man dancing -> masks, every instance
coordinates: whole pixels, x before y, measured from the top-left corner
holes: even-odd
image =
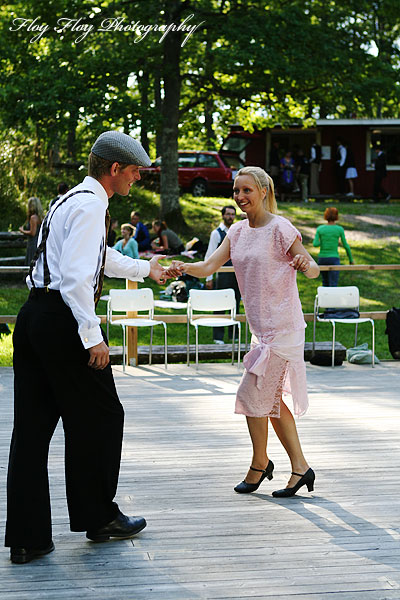
[[[106,246],[109,198],[115,193],[126,196],[134,182],[140,179],[139,166],[149,166],[151,161],[139,142],[127,135],[116,131],[107,131],[98,137],[89,156],[88,175],[82,182],[54,203],[41,228],[38,247],[27,282],[30,289],[29,298],[18,314],[14,335],[15,414],[10,453],[7,490],[8,502],[5,545],[10,547],[10,558],[13,563],[23,564],[54,550],[52,534],[47,466],[49,445],[57,423],[61,417],[65,436],[65,461],[66,489],[71,531],[86,531],[86,537],[96,542],[133,536],[147,526],[144,517],[126,517],[114,502],[119,474],[124,412],[116,391],[109,359],[109,348],[94,308],[100,296],[104,274],[139,281],[148,276],[160,283],[171,273],[158,264],[159,257],[150,261],[134,260]]]

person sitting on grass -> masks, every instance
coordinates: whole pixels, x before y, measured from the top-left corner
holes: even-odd
[[[124,255],[130,256],[131,258],[138,259],[139,257],[138,244],[133,237],[135,231],[133,226],[129,223],[121,224],[121,229],[122,239],[117,242],[113,247],[116,250]]]
[[[152,247],[154,251],[172,255],[180,254],[185,249],[182,241],[176,233],[167,227],[167,225],[164,221],[158,220],[153,220],[152,227],[157,236],[152,242]]]

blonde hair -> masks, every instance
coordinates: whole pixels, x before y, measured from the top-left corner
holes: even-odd
[[[27,214],[29,219],[32,215],[36,215],[41,219],[39,220],[43,221],[44,213],[40,200],[38,197],[31,197],[28,199],[27,206]]]
[[[262,168],[254,166],[247,166],[240,169],[236,175],[235,179],[240,176],[245,175],[251,175],[257,187],[262,194],[263,188],[266,188],[266,193],[264,199],[265,206],[268,212],[275,214],[278,212],[274,189],[274,184],[272,179]]]
[[[131,237],[133,235],[135,231],[135,227],[130,223],[125,223],[121,225],[121,232],[123,228],[129,229],[131,233],[130,232]]]

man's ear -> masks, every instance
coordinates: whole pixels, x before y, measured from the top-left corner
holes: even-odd
[[[118,174],[118,170],[119,164],[118,162],[114,162],[111,166],[110,171],[110,175],[112,176],[116,176]]]

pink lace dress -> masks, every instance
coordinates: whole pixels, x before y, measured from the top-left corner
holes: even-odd
[[[247,219],[231,226],[228,232],[230,243],[230,254],[243,300],[250,329],[253,335],[251,349],[243,359],[245,370],[238,389],[235,409],[236,413],[254,417],[280,417],[280,401],[283,392],[291,393],[293,400],[294,412],[298,417],[306,412],[308,403],[304,357],[304,334],[305,324],[296,282],[296,272],[289,264],[292,258],[288,252],[297,237],[301,240],[301,234],[287,219],[274,214],[271,221],[263,227],[251,228]]]

